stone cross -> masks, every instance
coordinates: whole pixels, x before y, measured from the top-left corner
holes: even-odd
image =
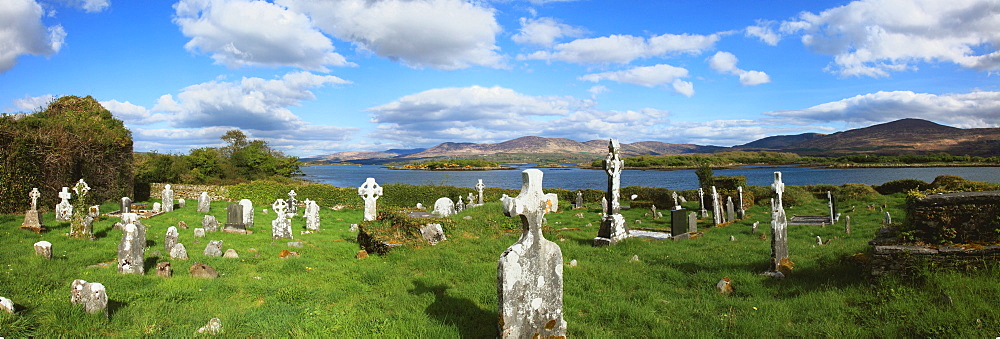
[[[772,247],[771,254],[770,272],[779,272],[782,265],[782,261],[789,257],[787,239],[787,219],[782,203],[781,197],[784,189],[784,185],[781,181],[781,172],[775,172],[775,181],[771,186],[774,190],[778,199],[771,199],[771,228],[772,234],[771,243]]]
[[[358,189],[358,194],[363,197],[365,203],[364,218],[365,221],[369,221],[376,220],[377,213],[376,210],[376,200],[383,195],[383,189],[380,185],[376,183],[375,179],[369,177]]]
[[[277,199],[272,205],[272,209],[275,211],[276,217],[272,222],[272,239],[278,239],[282,238],[293,239],[290,220],[287,217],[286,211],[287,203],[284,199]]]
[[[474,193],[470,192],[467,197],[467,202],[468,202],[466,207],[474,207],[475,203],[474,204],[475,198]]]
[[[608,202],[608,206],[599,231],[598,235],[594,240],[594,246],[601,246],[612,245],[628,237],[628,230],[625,224],[624,218],[620,213],[620,177],[624,166],[624,162],[621,158],[620,153],[621,147],[618,139],[610,139],[608,148],[609,150],[608,154],[604,161],[604,167],[608,177],[607,191],[605,197]]]
[[[576,204],[575,208],[580,209],[580,208],[584,208],[584,202],[583,195],[582,191],[578,191],[576,197]]]
[[[674,201],[674,206],[676,206],[672,209],[676,210],[681,209],[681,207],[678,201],[678,195],[676,191],[672,193],[672,197]]]
[[[40,193],[37,188],[34,188],[30,191],[29,196],[30,200],[31,198],[31,210],[37,210],[37,199],[40,197]]]
[[[484,204],[484,197],[483,192],[485,188],[485,186],[482,179],[478,179],[478,182],[475,186],[476,189],[478,193],[478,204],[480,205]]]
[[[68,187],[63,187],[61,192],[58,193],[58,197],[62,199],[62,202],[64,202],[68,203],[68,200],[72,198],[72,194],[68,192]]]
[[[522,172],[523,182],[521,190],[517,197],[505,199],[503,203],[504,214],[508,216],[520,216],[523,231],[519,240],[501,254],[498,265],[498,286],[499,330],[501,338],[556,337],[565,336],[567,325],[563,317],[563,269],[562,254],[559,246],[543,237],[541,227],[547,205],[545,196],[542,190],[543,173],[536,169],[529,169]]]
[[[892,219],[890,214],[887,210],[884,215],[884,224],[887,225],[891,225],[892,223]]]
[[[721,203],[715,186],[712,186],[712,191],[711,196],[713,204],[713,219],[715,226],[723,223],[723,207]]]
[[[461,212],[465,209],[465,205],[461,196],[459,196],[455,205],[455,209],[456,213]]]
[[[74,192],[78,195],[78,199],[82,199],[91,189],[87,183],[81,178],[73,188]]]
[[[705,209],[704,198],[704,192],[703,188],[698,187],[698,192],[700,203],[700,213],[702,218],[707,217],[707,210]]]
[[[290,190],[288,194],[289,198],[287,202],[288,206],[288,213],[295,214],[297,213],[297,202],[296,198],[297,194],[294,190]]]
[[[834,202],[833,197],[830,191],[827,191],[828,202],[829,214],[830,218],[829,222],[832,226],[836,221]]]
[[[173,211],[174,207],[174,192],[171,188],[171,184],[166,184],[161,194],[161,198],[162,210],[164,212],[169,212]]]
[[[73,188],[77,195],[77,206],[74,206],[72,214],[75,215],[71,221],[70,236],[78,238],[93,238],[92,225],[94,218],[90,217],[85,211],[86,205],[86,198],[87,194],[91,189],[87,183],[81,178]]]

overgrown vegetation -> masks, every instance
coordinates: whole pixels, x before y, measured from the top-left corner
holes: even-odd
[[[57,194],[63,187],[70,187],[82,177],[93,189],[88,197],[92,201],[103,201],[131,195],[133,188],[133,145],[131,132],[125,128],[122,122],[115,118],[92,97],[63,96],[53,101],[43,110],[27,115],[0,115],[0,213],[23,212],[30,204],[28,193],[36,186],[42,194],[38,202],[39,209],[48,210],[59,201]]]
[[[454,169],[481,168],[495,168],[500,167],[500,163],[495,161],[468,159],[454,159],[450,160],[444,160],[421,162],[406,164],[394,169],[410,169],[431,170]]]
[[[207,147],[192,149],[187,155],[177,154],[162,154],[155,152],[137,153],[135,157],[135,180],[141,183],[152,183],[156,182],[188,184],[233,184],[246,181],[266,179],[281,180],[301,173],[300,167],[302,163],[295,157],[286,156],[281,152],[268,146],[267,142],[262,140],[248,140],[245,134],[237,128],[226,132],[221,138],[227,144],[222,147]]]

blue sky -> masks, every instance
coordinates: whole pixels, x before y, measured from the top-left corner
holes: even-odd
[[[626,143],[651,140],[675,143],[730,146],[769,136],[812,132],[829,133],[910,117],[962,128],[1000,127],[1000,2],[993,0],[736,1],[354,0],[187,0],[173,1],[43,0],[0,0],[0,112],[30,112],[61,95],[93,96],[130,127],[137,151],[186,152],[192,148],[220,145],[223,132],[236,127],[294,156],[432,146],[442,142],[498,142],[528,135],[569,138],[578,141],[617,138]]]

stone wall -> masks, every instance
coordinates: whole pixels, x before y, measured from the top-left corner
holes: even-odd
[[[964,270],[976,267],[981,267],[988,262],[997,262],[1000,258],[1000,246],[994,245],[972,245],[935,247],[931,246],[881,245],[875,245],[869,264],[872,275],[878,276],[888,272],[896,272],[907,274],[926,265],[935,268],[946,268]]]
[[[179,199],[194,200],[196,204],[198,198],[202,192],[207,192],[213,201],[222,201],[227,200],[227,189],[225,186],[205,185],[197,185],[171,184],[171,188],[174,192],[174,198]],[[150,185],[150,199],[159,199],[166,183],[154,183]]]
[[[931,244],[952,243],[968,243],[977,242],[990,243],[1000,241],[1000,191],[986,191],[939,194],[929,195],[921,198],[909,199],[907,203],[907,218],[902,231],[912,231],[917,238]]]

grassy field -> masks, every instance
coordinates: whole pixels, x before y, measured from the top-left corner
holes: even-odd
[[[166,228],[182,221],[199,228],[202,216],[193,205],[142,222],[147,225],[146,276],[117,274],[114,263],[121,232],[112,229],[115,218],[95,222],[96,241],[67,238],[68,223],[56,223],[51,212],[44,215],[44,222],[52,231],[40,235],[19,229],[23,215],[0,215],[0,295],[14,300],[18,312],[0,315],[0,337],[152,336],[191,336],[212,317],[221,319],[226,337],[310,336],[315,337],[495,337],[497,316],[496,271],[500,253],[517,240],[518,234],[484,226],[519,222],[503,216],[498,202],[461,212],[447,231],[449,239],[435,246],[397,248],[387,255],[356,259],[357,246],[348,225],[361,221],[362,211],[322,209],[322,232],[301,235],[306,220],[294,218],[295,241],[304,242],[304,248],[289,247],[286,240],[271,240],[270,223],[274,216],[262,214],[258,205],[254,235],[211,233],[205,238],[194,238],[191,229],[179,230],[191,260],[171,260],[162,247]],[[912,277],[869,278],[853,256],[866,250],[883,214],[863,208],[868,204],[887,204],[894,218],[902,220],[902,194],[870,201],[842,202],[841,207],[859,206],[852,216],[852,235],[845,234],[842,223],[828,227],[790,226],[788,233],[794,270],[784,281],[759,276],[767,267],[770,240],[750,231],[754,221],[769,238],[769,211],[758,205],[748,211],[748,218],[725,227],[708,228],[709,220],[699,220],[704,237],[682,242],[630,239],[614,247],[597,248],[590,246],[599,226],[599,203],[586,210],[563,209],[547,216],[549,228],[544,235],[561,246],[565,262],[577,260],[578,266],[564,268],[564,310],[570,336],[603,337],[792,337],[994,337],[1000,334],[1000,266],[991,262],[981,271],[964,273],[924,271]],[[104,284],[109,291],[109,317],[87,314],[69,302],[70,284],[75,278]],[[630,226],[668,229],[668,218],[654,220],[644,216],[645,210],[627,210],[623,212]],[[209,240],[224,240],[223,249],[235,248],[241,258],[206,257],[201,253]],[[189,277],[188,268],[196,260],[216,268],[222,276],[211,281]],[[787,209],[788,215],[825,215],[826,202],[816,201]],[[40,240],[53,242],[54,259],[46,260],[33,254],[32,244]],[[165,280],[151,272],[160,261],[172,261],[175,276]],[[721,296],[714,286],[722,277],[730,277],[736,293]],[[225,202],[213,202],[211,214],[224,223]],[[301,257],[284,259],[277,256],[285,248],[299,253]],[[105,204],[102,211],[118,209],[112,204]],[[816,235],[829,243],[817,246]],[[110,268],[89,267],[110,262]],[[696,209],[696,202],[684,206]]]

